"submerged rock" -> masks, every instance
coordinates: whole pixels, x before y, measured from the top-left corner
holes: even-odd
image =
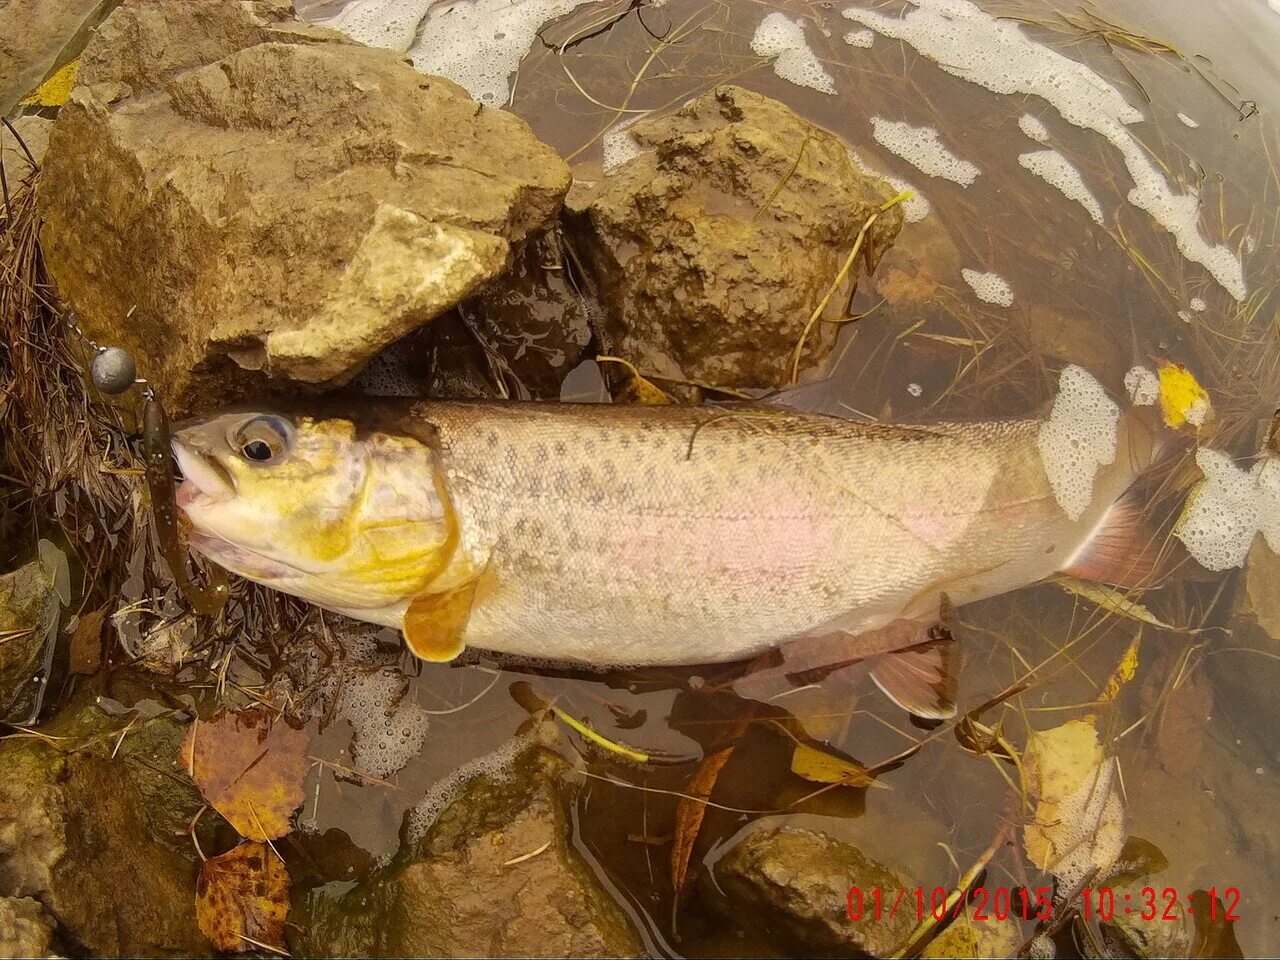
[[[894,192],[887,184],[858,170],[843,140],[807,122],[780,103],[737,87],[723,86],[690,102],[673,115],[639,120],[627,128],[644,151],[569,202],[576,208],[577,244],[596,281],[607,316],[608,347],[648,372],[736,387],[774,387],[788,380],[792,355],[811,314],[832,285],[863,224]],[[903,219],[896,206],[881,214],[865,240],[866,263],[872,268],[895,239]],[[810,334],[805,356],[810,365],[826,357],[836,341],[836,326],[820,323]],[[824,316],[833,319],[843,315],[849,287],[846,282],[832,299]]]
[[[401,854],[373,878],[337,898],[322,889],[299,897],[294,916],[306,932],[290,946],[293,955],[456,956],[640,956],[642,945],[623,911],[574,846],[562,779],[569,762],[535,739],[521,746],[519,740],[445,778],[407,818]]]
[[[72,940],[94,955],[208,954],[209,947],[197,928],[194,909],[195,866],[149,836],[143,797],[122,764],[88,752],[66,752],[42,740],[11,739],[0,743],[0,831],[0,895],[38,899]]]
[[[966,911],[929,943],[921,953],[921,957],[931,960],[935,958],[965,958],[1010,957],[1015,956],[1023,940],[1017,919],[998,920],[993,918],[977,920]]]
[[[0,958],[35,957],[45,957],[50,955],[52,950],[53,924],[39,902],[30,898],[0,897]]]
[[[893,870],[864,855],[859,849],[821,833],[798,827],[781,826],[758,829],[747,835],[714,865],[714,882],[725,895],[711,899],[735,923],[791,952],[813,956],[847,956],[851,950],[877,956],[887,956],[904,943],[915,925],[915,910],[882,911],[878,918],[872,908],[872,891],[879,889],[884,900],[891,903],[899,890],[909,899],[916,885]],[[853,885],[864,891],[865,907],[861,918],[851,922],[847,904],[848,891]]]
[[[13,120],[13,132],[6,126],[0,126],[0,159],[3,163],[6,175],[11,186],[27,177],[33,171],[32,160],[40,164],[46,151],[53,122],[37,115],[26,115]]]
[[[32,561],[24,566],[0,577],[0,713],[0,721],[12,723],[27,722],[34,702],[35,686],[33,682],[39,669],[51,619],[57,614],[58,598],[50,579],[40,561]]]
[[[515,115],[478,107],[461,87],[443,78],[424,77],[391,51],[367,48],[295,18],[288,0],[129,0],[106,20],[83,55],[79,84],[55,124],[40,189],[46,259],[59,290],[91,337],[134,350],[141,374],[156,382],[174,408],[188,410],[274,377],[327,387],[344,383],[378,350],[477,292],[505,268],[511,246],[555,217],[569,183],[568,166]]]

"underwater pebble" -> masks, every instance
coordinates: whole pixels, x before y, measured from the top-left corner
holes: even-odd
[[[134,384],[136,376],[135,362],[130,352],[122,347],[109,347],[94,355],[90,367],[90,377],[95,387],[104,393],[113,395],[123,393]]]
[[[968,187],[980,174],[979,168],[954,154],[940,141],[938,131],[931,127],[917,127],[905,122],[894,121],[875,116],[871,120],[876,141],[929,176],[944,178]]]
[[[1067,198],[1080,204],[1095,222],[1101,224],[1104,218],[1099,202],[1085,184],[1077,168],[1060,153],[1054,150],[1043,150],[1019,155],[1019,164],[1057,189]]]
[[[963,278],[972,289],[977,297],[985,302],[1007,307],[1011,305],[1014,299],[1012,290],[1006,281],[994,272],[982,272],[969,268],[962,268],[961,273]]]
[[[1174,238],[1182,256],[1206,268],[1217,282],[1239,301],[1247,294],[1241,262],[1225,244],[1211,244],[1199,229],[1200,199],[1194,191],[1177,194],[1127,126],[1144,118],[1112,84],[1088,67],[1028,38],[1014,22],[995,18],[967,0],[919,0],[903,15],[854,6],[843,10],[843,16],[890,38],[903,40],[949,73],[997,93],[1042,97],[1068,122],[1104,136],[1120,154],[1135,184],[1128,194],[1129,203],[1145,211]]]
[[[1154,371],[1147,367],[1139,365],[1130,369],[1125,375],[1124,385],[1134,406],[1150,406],[1155,404],[1160,395],[1160,384],[1159,377]]]
[[[833,95],[836,91],[834,80],[826,71],[817,57],[808,45],[804,35],[805,21],[801,19],[792,20],[781,12],[774,12],[765,17],[755,32],[751,42],[751,50],[759,56],[775,58],[774,71],[783,80]]]
[[[1120,410],[1097,380],[1081,367],[1069,364],[1061,373],[1058,393],[1054,400],[1049,419],[1041,426],[1037,441],[1043,464],[1056,500],[1071,520],[1078,520],[1092,503],[1094,479],[1099,468],[1115,461]]]

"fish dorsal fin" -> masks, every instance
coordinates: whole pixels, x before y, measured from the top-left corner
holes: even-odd
[[[911,647],[877,657],[871,669],[871,677],[883,693],[892,701],[914,715],[926,719],[943,720],[955,717],[957,710],[959,675],[962,659],[952,633],[956,610],[946,593],[940,595],[938,620],[931,624],[919,622],[919,634],[924,642]]]
[[[413,598],[405,614],[402,632],[407,646],[420,659],[432,662],[447,662],[456,658],[465,649],[464,636],[480,578],[477,576],[443,592],[419,594]]]
[[[1096,581],[1123,588],[1150,586],[1156,578],[1163,540],[1144,515],[1144,504],[1136,486],[1131,486],[1106,512],[1087,540],[1067,562],[1061,572],[1086,580]]]

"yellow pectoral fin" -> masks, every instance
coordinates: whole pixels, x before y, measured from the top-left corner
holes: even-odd
[[[431,662],[447,662],[457,657],[464,648],[463,638],[470,615],[480,577],[475,577],[444,592],[419,594],[411,601],[404,617],[403,634],[406,644],[418,658]]]

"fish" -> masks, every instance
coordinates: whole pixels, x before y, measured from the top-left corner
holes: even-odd
[[[176,499],[190,526],[190,547],[232,572],[344,615],[400,629],[414,654],[446,662],[466,648],[600,668],[726,663],[782,649],[787,669],[877,657],[873,678],[892,699],[922,717],[954,715],[956,657],[945,626],[946,610],[1032,584],[1060,571],[1123,585],[1150,576],[1153,566],[1130,487],[1155,458],[1159,440],[1144,411],[1133,408],[1113,417],[1111,461],[1097,466],[1084,509],[1064,509],[1043,449],[1046,418],[897,425],[863,422],[771,404],[700,406],[382,399],[338,414],[239,408],[177,426],[172,444],[183,479]]]

